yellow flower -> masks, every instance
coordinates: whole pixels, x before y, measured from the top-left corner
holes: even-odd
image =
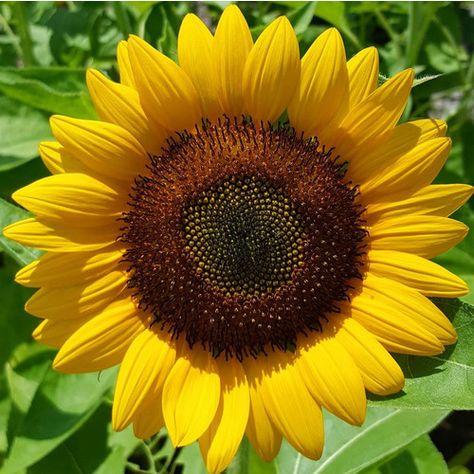
[[[185,16],[178,39],[179,66],[135,35],[117,46],[121,82],[116,84],[94,69],[87,72],[87,84],[101,122],[54,116],[50,122],[57,141],[40,144],[41,157],[53,175],[18,190],[12,197],[36,216],[11,225],[4,232],[10,239],[45,250],[46,254],[17,273],[18,283],[39,289],[26,305],[28,312],[43,319],[33,334],[37,340],[59,349],[53,367],[64,372],[96,371],[121,363],[113,407],[113,426],[120,431],[132,422],[137,437],[148,438],[165,426],[174,445],[183,446],[198,440],[208,471],[221,472],[231,461],[245,433],[262,459],[271,460],[278,452],[283,435],[303,455],[317,460],[323,449],[322,406],[349,423],[359,425],[365,420],[366,390],[382,396],[400,391],[404,381],[402,372],[388,351],[419,355],[439,354],[457,339],[451,323],[427,297],[457,297],[467,293],[465,282],[429,260],[457,244],[466,235],[466,226],[447,217],[471,196],[470,185],[430,185],[448,156],[451,145],[443,121],[427,119],[397,125],[412,87],[413,70],[404,70],[377,88],[378,58],[375,48],[366,48],[347,62],[340,33],[330,28],[318,37],[300,62],[298,43],[288,20],[282,16],[270,24],[255,42],[238,7],[226,8],[213,35],[195,15]],[[286,111],[289,123],[276,123]]]

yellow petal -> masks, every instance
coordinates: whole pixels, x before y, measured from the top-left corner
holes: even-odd
[[[368,47],[359,52],[347,62],[347,66],[349,81],[349,108],[351,109],[372,93],[376,88],[378,83],[379,67],[379,60],[377,48],[372,47]]]
[[[44,164],[52,174],[69,173],[78,173],[87,174],[100,180],[105,181],[104,176],[99,173],[97,173],[77,158],[67,152],[61,144],[57,142],[41,142],[39,146],[40,155]]]
[[[352,158],[351,151],[356,148],[365,146],[370,147],[377,138],[395,126],[403,112],[412,86],[414,74],[413,69],[408,69],[399,73],[387,81],[380,87],[354,107],[341,123],[339,128],[331,138],[331,144],[336,146],[336,150],[344,160]]]
[[[224,11],[221,16],[215,32],[214,49],[215,53],[217,86],[218,95],[222,108],[227,115],[231,116],[239,117],[244,111],[243,105],[244,101],[242,83],[245,64],[253,43],[248,26],[244,17],[236,5],[229,5]]]
[[[119,364],[135,337],[145,330],[145,320],[129,297],[123,300],[115,301],[105,308],[101,310],[99,315],[92,318],[67,339],[54,359],[53,366],[57,370],[68,373],[94,372]]]
[[[40,156],[43,162],[47,168],[52,174],[63,173],[64,169],[62,162],[61,155],[60,151],[63,149],[62,145],[57,142],[51,141],[45,141],[40,143],[39,148]]]
[[[325,326],[323,334],[316,334],[307,339],[301,341],[302,347],[298,354],[297,367],[307,387],[317,402],[340,418],[351,424],[359,426],[364,422],[366,410],[366,402],[365,391],[360,372],[350,356]]]
[[[278,430],[286,437],[288,441],[295,449],[311,459],[317,459],[321,456],[323,445],[323,421],[320,407],[311,396],[299,372],[295,366],[295,360],[293,354],[276,351],[264,358],[260,358],[256,361],[250,361],[249,365],[253,366],[249,380],[256,379],[261,379],[261,391],[267,413]]]
[[[249,383],[250,403],[249,419],[246,430],[246,434],[253,447],[260,457],[267,462],[271,462],[278,453],[282,442],[282,437],[271,421],[265,410],[265,401],[262,397],[259,379],[254,377]]]
[[[448,250],[463,240],[469,230],[466,225],[460,222],[448,218],[436,216],[409,215],[407,216],[390,218],[378,222],[370,228],[371,249],[376,250],[394,250],[411,253],[427,258],[432,258]]]
[[[383,173],[375,176],[371,179],[362,183],[360,187],[361,199],[365,202],[372,202],[376,200],[386,201],[390,199],[391,195],[405,191],[407,194],[411,194],[422,187],[429,185],[437,175],[447,159],[451,146],[451,139],[444,137],[430,140],[420,144],[407,153],[399,157],[396,162],[385,168]]]
[[[301,67],[301,81],[288,108],[291,125],[299,132],[303,132],[307,135],[315,135],[319,136],[329,123],[335,127],[348,111],[349,101],[349,86],[344,45],[339,32],[334,28],[330,28],[318,37],[303,57]]]
[[[120,75],[120,79],[122,84],[128,87],[136,89],[136,86],[132,67],[130,61],[127,41],[121,40],[117,47],[117,59],[119,67]]]
[[[178,37],[178,53],[179,63],[181,67],[187,74],[192,81],[200,97],[202,109],[205,116],[213,120],[223,113],[218,98],[215,72],[214,55],[214,43],[213,37],[206,25],[195,14],[187,14],[182,21]]]
[[[150,125],[143,111],[140,103],[138,94],[135,90],[120,84],[111,81],[98,71],[93,69],[88,69],[86,76],[87,84],[92,100],[101,120],[118,125],[132,134],[144,148],[147,152],[153,155],[160,154],[161,147],[165,141],[166,134],[165,130],[155,126],[150,131]]]
[[[146,330],[136,337],[126,353],[120,368],[116,386],[112,414],[112,422],[114,429],[120,431],[128,425],[147,400],[159,399],[165,380],[174,364],[176,357],[175,343],[171,342],[168,335],[151,327]]]
[[[85,317],[71,320],[43,320],[35,329],[32,334],[33,338],[37,341],[48,346],[59,348],[72,334],[93,317],[93,314]]]
[[[14,192],[12,198],[18,203],[36,215],[45,222],[58,223],[64,223],[70,226],[77,227],[102,226],[119,218],[126,207],[128,196],[87,175],[78,173],[65,173],[46,177],[39,180]]]
[[[409,152],[418,145],[434,138],[444,137],[446,133],[447,127],[446,123],[440,120],[430,119],[423,119],[402,124],[391,129],[379,137],[363,146],[356,147],[350,151],[350,157],[345,157],[351,159],[348,169],[348,177],[355,183],[361,184],[375,177],[382,175],[386,169],[393,165],[399,157]]]
[[[130,61],[135,72],[135,79],[142,106],[148,118],[154,124],[159,124],[167,130],[178,131],[188,128],[193,128],[195,124],[200,122],[202,115],[198,93],[187,74],[174,62],[141,39],[132,35],[129,40],[129,47]]]
[[[222,356],[217,361],[219,374],[221,381],[221,395],[219,405],[215,416],[206,432],[199,438],[199,443],[204,462],[209,472],[215,474],[222,472],[228,465],[236,454],[244,433],[248,418],[249,410],[249,391],[245,373],[240,363],[234,359],[227,360]]]
[[[254,121],[272,122],[276,120],[286,108],[297,87],[300,77],[300,66],[299,47],[295,34],[291,25],[285,17],[280,17],[271,23],[262,33],[248,55],[243,74],[243,92],[245,104],[245,111],[251,115]]]
[[[135,177],[143,171],[146,163],[147,155],[141,144],[128,131],[117,125],[98,121],[75,119],[63,116],[53,116],[50,120],[52,130],[55,136],[68,152],[76,157],[89,167],[107,176],[126,181],[131,183]]]
[[[448,216],[460,207],[472,196],[474,189],[472,186],[463,184],[449,184],[445,185],[432,185],[424,187],[408,197],[405,197],[406,193],[403,192],[398,195],[392,195],[390,201],[370,204],[367,205],[366,211],[367,221],[372,224],[380,220],[408,215],[418,214],[442,216],[443,217]]]
[[[98,312],[120,294],[126,286],[128,275],[120,271],[112,271],[104,276],[89,282],[84,283],[74,286],[63,288],[42,288],[35,293],[28,301],[25,306],[26,311],[33,315],[44,318],[53,319],[72,319],[81,317]]]
[[[119,267],[119,263],[123,256],[123,250],[115,248],[115,246],[102,252],[62,254],[48,253],[19,270],[15,277],[15,281],[20,284],[27,287],[39,287],[58,288],[77,285],[101,276]]]
[[[168,432],[174,446],[182,446],[191,443],[197,439],[207,430],[216,413],[219,404],[220,394],[220,380],[214,359],[210,353],[195,346],[188,353],[179,358],[167,378],[163,391],[163,412]]]
[[[351,304],[351,316],[365,328],[371,332],[383,345],[391,351],[419,355],[432,355],[442,353],[444,348],[435,335],[426,330],[411,317],[406,314],[407,310],[406,304],[396,302],[396,297],[401,298],[405,295],[385,295],[382,287],[377,291],[366,287],[365,280],[362,292],[353,297]]]
[[[162,409],[162,393],[155,395],[148,401],[142,404],[142,405],[137,412],[133,420],[133,429],[135,436],[141,439],[148,439],[160,431],[164,424],[164,419]]]
[[[367,256],[369,263],[369,270],[378,276],[390,278],[419,291],[426,296],[452,298],[463,296],[470,292],[466,283],[458,277],[441,266],[431,261],[413,254],[388,250],[369,250]]]
[[[371,392],[378,395],[387,395],[399,392],[403,388],[404,382],[404,375],[397,363],[388,352],[377,340],[371,333],[367,331],[351,317],[346,317],[342,318],[336,315],[331,316],[337,318],[341,321],[341,326],[335,335],[336,339],[352,357],[353,361],[359,368],[365,387]]]
[[[120,225],[111,225],[103,227],[97,227],[92,230],[89,228],[72,228],[54,224],[44,224],[33,218],[29,218],[15,223],[8,226],[3,230],[4,235],[10,239],[31,247],[36,247],[43,250],[58,252],[84,252],[96,250],[106,247],[114,243],[116,239],[121,233],[119,229]]]
[[[446,316],[427,298],[422,295],[417,291],[389,278],[381,277],[375,275],[369,272],[364,281],[364,291],[366,295],[375,299],[379,299],[390,305],[392,313],[399,313],[410,319],[411,324],[415,323],[428,332],[436,337],[442,344],[446,345],[454,343],[457,338],[456,332],[452,324]]]

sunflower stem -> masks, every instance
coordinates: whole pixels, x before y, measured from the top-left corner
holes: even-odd
[[[146,472],[154,474],[158,474],[158,472],[156,469],[155,461],[153,455],[152,451],[150,447],[146,442],[142,440],[141,445],[143,453],[147,459],[149,466],[149,470]]]

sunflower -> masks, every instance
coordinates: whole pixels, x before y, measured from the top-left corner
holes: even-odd
[[[269,461],[277,454],[283,437],[303,455],[318,460],[323,448],[322,406],[350,424],[361,425],[365,419],[366,391],[379,395],[395,394],[403,387],[404,375],[388,351],[418,355],[438,354],[457,339],[451,323],[427,297],[455,297],[467,294],[467,284],[429,259],[461,242],[467,231],[463,224],[447,217],[469,198],[473,188],[462,184],[432,185],[452,146],[444,122],[428,118],[397,125],[413,84],[413,71],[407,68],[378,87],[378,57],[375,48],[366,48],[346,62],[342,38],[334,28],[321,33],[301,60],[296,36],[286,17],[276,18],[253,43],[247,22],[234,4],[224,10],[214,34],[192,13],[184,18],[178,38],[178,65],[135,35],[118,45],[119,84],[95,70],[87,71],[87,83],[100,121],[53,116],[50,125],[57,141],[40,143],[41,156],[52,175],[20,189],[12,197],[36,216],[7,227],[5,236],[47,253],[21,270],[15,279],[24,286],[40,288],[26,304],[27,311],[43,320],[33,333],[37,340],[59,349],[53,367],[66,373],[96,371],[120,364],[112,413],[113,427],[120,431],[131,423],[137,437],[147,439],[165,426],[175,447],[198,441],[208,471],[219,473],[231,462],[245,434],[262,459]]]

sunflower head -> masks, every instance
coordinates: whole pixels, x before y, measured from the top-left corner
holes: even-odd
[[[378,57],[375,48],[367,48],[347,61],[342,40],[336,29],[328,29],[317,38],[301,60],[294,31],[284,16],[270,23],[254,43],[244,17],[234,4],[226,8],[213,35],[195,15],[186,15],[179,32],[177,64],[134,35],[118,45],[120,83],[113,82],[96,70],[88,70],[87,83],[100,120],[79,120],[55,115],[50,122],[56,141],[40,144],[41,157],[52,174],[16,192],[12,197],[36,216],[7,227],[7,237],[47,252],[17,274],[17,282],[39,289],[26,305],[29,312],[43,319],[33,337],[59,349],[53,365],[63,372],[96,371],[121,363],[113,407],[113,426],[120,431],[132,422],[136,436],[147,439],[165,426],[175,447],[198,441],[209,472],[220,472],[229,464],[245,434],[262,458],[269,461],[277,454],[283,437],[306,457],[318,459],[323,448],[322,406],[353,425],[364,422],[367,390],[380,396],[400,391],[404,375],[388,351],[420,355],[438,354],[457,339],[452,325],[427,296],[457,297],[468,292],[464,282],[429,259],[457,244],[467,233],[464,225],[446,217],[466,201],[473,191],[468,185],[431,185],[446,159],[451,145],[444,122],[428,118],[398,125],[412,86],[413,70],[404,70],[378,87]]]

